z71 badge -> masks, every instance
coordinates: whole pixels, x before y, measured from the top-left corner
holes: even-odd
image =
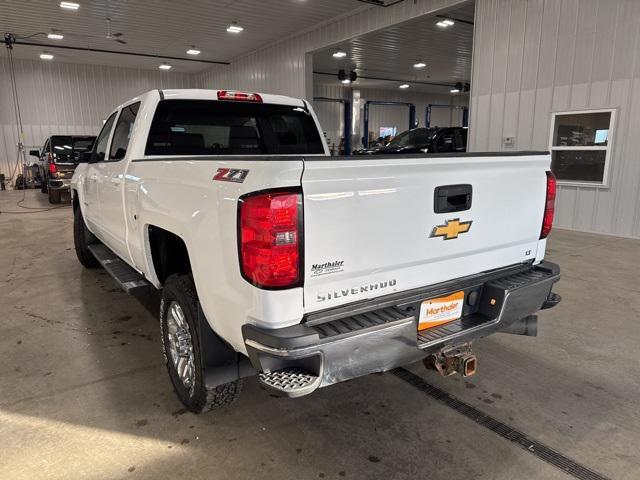
[[[216,174],[213,178],[213,180],[230,182],[243,183],[250,170],[243,169],[219,168]]]

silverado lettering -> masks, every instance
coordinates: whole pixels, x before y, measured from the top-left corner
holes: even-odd
[[[321,302],[328,300],[340,298],[352,295],[357,295],[361,293],[365,293],[372,291],[382,290],[396,285],[397,281],[395,279],[387,281],[375,283],[352,288],[342,289],[339,291],[335,291],[321,294],[317,294],[316,301]]]

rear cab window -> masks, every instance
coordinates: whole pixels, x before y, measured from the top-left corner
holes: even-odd
[[[80,154],[84,152],[88,151],[92,148],[95,137],[91,136],[53,136],[51,139],[52,152],[54,160],[54,163],[77,163]]]
[[[206,100],[161,100],[158,105],[151,126],[145,150],[145,155],[252,155],[323,154],[324,150],[320,135],[312,116],[305,108],[285,105],[245,102]]]

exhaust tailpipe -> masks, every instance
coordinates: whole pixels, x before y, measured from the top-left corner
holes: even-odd
[[[438,371],[443,376],[449,376],[458,373],[464,377],[468,377],[474,375],[477,369],[477,358],[472,352],[469,344],[464,344],[459,346],[448,348],[429,356],[423,361],[426,368]]]

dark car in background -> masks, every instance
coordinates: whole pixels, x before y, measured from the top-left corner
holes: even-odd
[[[68,192],[71,178],[78,163],[80,155],[91,150],[96,137],[84,135],[54,135],[46,139],[42,151],[31,150],[29,155],[39,157],[39,171],[41,179],[41,191],[48,194],[50,203],[61,203],[61,192]]]
[[[435,127],[431,128],[417,128],[405,131],[399,134],[385,146],[372,149],[364,149],[356,153],[365,155],[423,153],[437,153],[466,152],[467,144],[467,133],[468,129],[464,127],[450,127],[442,128]]]

